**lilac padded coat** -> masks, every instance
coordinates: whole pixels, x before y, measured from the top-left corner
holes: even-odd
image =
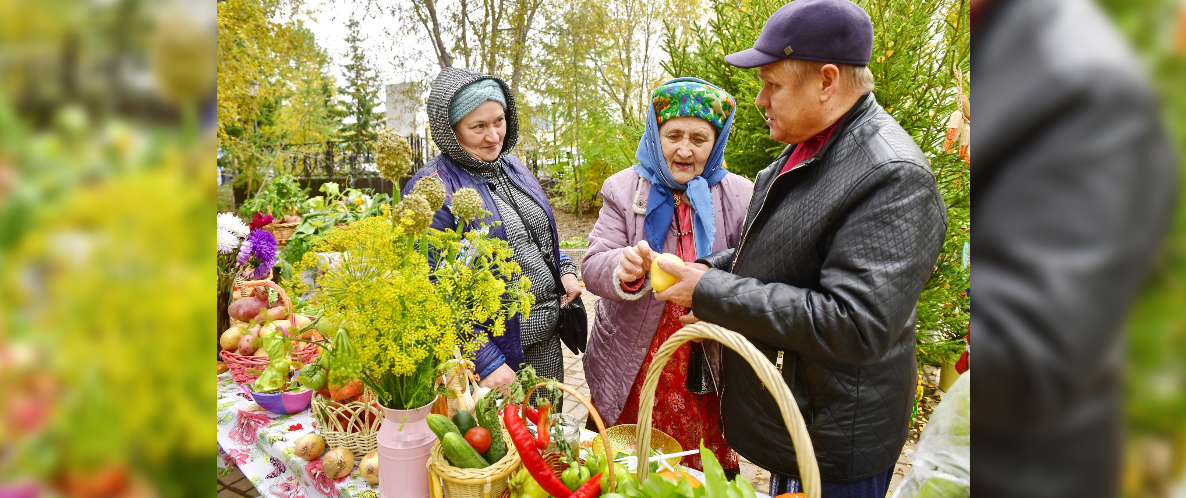
[[[581,273],[587,290],[600,297],[594,304],[594,323],[589,335],[587,350],[583,358],[585,376],[598,411],[607,422],[616,421],[642,365],[660,321],[666,302],[654,299],[648,280],[637,293],[627,293],[621,289],[619,280],[615,275],[624,248],[645,239],[643,224],[651,183],[631,168],[616,173],[604,182],[601,193],[603,203],[596,223],[589,237],[589,247],[581,265]],[[712,247],[713,252],[737,246],[741,236],[744,219],[753,191],[753,182],[732,172],[710,188],[713,200],[716,235]],[[719,370],[718,344],[706,342],[706,350],[715,370]],[[663,252],[673,252],[677,233],[674,223],[668,233]]]

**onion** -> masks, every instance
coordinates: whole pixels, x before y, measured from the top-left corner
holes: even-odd
[[[295,441],[294,455],[299,457],[307,461],[311,461],[320,457],[325,450],[326,446],[325,438],[318,434],[313,432],[301,437]]]
[[[237,348],[241,339],[246,331],[246,328],[238,325],[233,325],[224,332],[220,338],[220,346],[225,350],[233,350]]]
[[[324,455],[322,467],[328,478],[335,480],[347,476],[352,472],[354,464],[354,455],[346,448],[342,447],[338,447],[332,449]]]
[[[377,484],[379,480],[378,468],[379,466],[377,451],[368,454],[362,458],[359,467],[361,476],[368,482],[372,484]]]

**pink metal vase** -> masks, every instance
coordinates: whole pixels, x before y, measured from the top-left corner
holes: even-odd
[[[381,498],[426,498],[430,496],[429,477],[426,465],[432,445],[436,440],[436,436],[430,429],[426,420],[433,403],[431,402],[422,407],[409,410],[398,410],[382,407],[385,416],[377,436],[379,465],[379,490]]]

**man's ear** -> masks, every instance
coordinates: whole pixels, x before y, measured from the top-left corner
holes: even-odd
[[[837,65],[833,64],[824,64],[820,69],[820,98],[821,102],[827,102],[832,98],[839,93],[840,89],[839,87],[841,83],[840,71]]]

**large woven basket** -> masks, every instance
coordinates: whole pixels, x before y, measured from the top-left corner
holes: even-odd
[[[794,446],[802,484],[806,498],[820,498],[820,480],[818,464],[805,422],[791,393],[775,366],[747,340],[739,334],[714,324],[700,322],[684,327],[675,333],[660,346],[653,359],[640,392],[637,434],[638,447],[649,447],[652,431],[652,411],[655,393],[663,368],[677,349],[691,339],[712,339],[733,350],[746,360],[772,395],[780,408],[782,419],[788,430]],[[636,478],[641,482],[649,473],[649,452],[640,452]]]
[[[612,455],[613,451],[612,439],[608,436],[607,429],[599,413],[591,402],[574,388],[565,384],[557,383],[557,388],[571,395],[588,409],[589,415],[598,429],[600,440],[607,452]],[[555,475],[559,477],[569,466],[558,453],[548,453],[543,455],[544,460]],[[610,490],[601,490],[602,494],[612,492],[617,489],[614,480],[613,472],[607,472],[606,476]],[[533,392],[537,389],[548,385],[548,382],[541,382],[527,391],[524,398],[530,400]],[[497,498],[510,498],[510,491],[507,487]],[[526,424],[526,410],[520,410],[520,417]],[[578,457],[578,464],[584,465],[584,459]],[[435,494],[433,498],[441,498]]]
[[[384,414],[372,397],[364,395],[362,400],[340,403],[316,394],[312,402],[312,414],[317,425],[317,430],[325,439],[328,447],[345,447],[356,455],[364,455],[377,450],[377,436]]]
[[[220,354],[235,382],[242,384],[254,382],[271,360],[266,356],[246,356],[224,350]],[[243,287],[247,292],[258,286],[266,286],[276,290],[280,301],[284,303],[289,316],[293,316],[293,306],[286,293],[279,285],[267,280],[242,282]],[[320,349],[314,345],[306,345],[300,349],[293,347],[292,358],[303,364],[312,363],[317,357]],[[253,369],[257,372],[249,372]]]

